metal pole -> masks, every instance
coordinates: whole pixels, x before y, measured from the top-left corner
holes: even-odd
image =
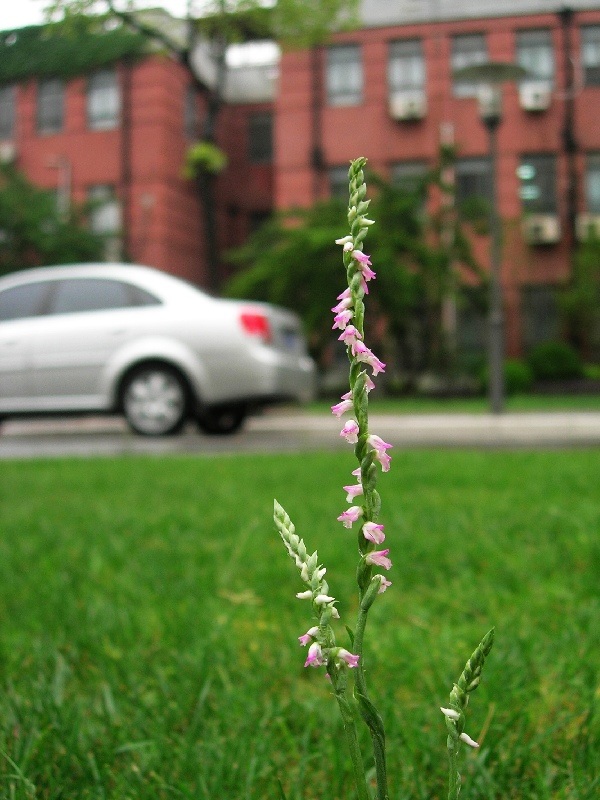
[[[504,382],[504,328],[501,277],[501,232],[497,186],[498,148],[497,132],[501,117],[492,117],[485,120],[489,135],[489,145],[491,162],[490,211],[489,217],[490,231],[490,287],[489,328],[489,399],[492,413],[499,414],[503,412],[505,391]]]

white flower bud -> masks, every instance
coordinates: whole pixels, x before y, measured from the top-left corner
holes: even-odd
[[[479,744],[470,737],[467,733],[464,732],[460,734],[459,738],[465,743],[470,746],[474,748],[478,748]]]

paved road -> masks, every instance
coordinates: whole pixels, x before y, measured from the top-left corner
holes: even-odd
[[[192,425],[181,436],[153,439],[132,435],[120,419],[89,418],[65,420],[15,420],[4,423],[0,437],[0,459],[72,456],[108,456],[134,454],[200,454],[246,452],[295,452],[316,449],[334,449],[348,446],[339,436],[341,422],[330,415],[313,415],[294,409],[283,409],[269,412],[249,420],[244,431],[229,437],[211,437],[200,435]],[[600,412],[482,415],[463,414],[441,415],[371,415],[370,429],[397,447],[443,446],[452,447],[538,447],[600,446]]]

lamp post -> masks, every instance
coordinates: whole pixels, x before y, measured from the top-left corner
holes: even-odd
[[[505,392],[504,377],[504,315],[501,276],[501,222],[498,205],[497,177],[498,157],[498,129],[502,119],[502,95],[501,84],[508,81],[521,80],[527,76],[527,71],[518,65],[502,62],[489,62],[484,64],[474,65],[455,71],[454,79],[476,83],[478,87],[477,96],[480,117],[488,132],[488,143],[491,166],[490,173],[490,207],[489,211],[490,257],[488,337],[489,400],[491,413],[500,414],[504,411]]]

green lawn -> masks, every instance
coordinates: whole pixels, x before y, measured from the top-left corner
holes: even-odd
[[[374,413],[406,414],[469,413],[481,414],[490,412],[490,403],[486,397],[442,398],[409,396],[397,398],[390,398],[373,396],[370,400],[370,410]],[[600,393],[594,394],[551,395],[539,394],[527,394],[510,396],[505,399],[505,409],[506,413],[563,412],[571,412],[600,411]],[[336,400],[332,395],[331,400],[320,400],[307,407],[312,412],[326,412]]]
[[[340,722],[322,670],[305,670],[297,637],[311,625],[306,605],[293,597],[302,587],[270,521],[273,496],[284,505],[310,548],[318,548],[345,623],[353,624],[355,536],[334,519],[346,505],[342,489],[355,465],[349,448],[348,454],[98,459],[0,463],[0,794],[1,798],[259,800],[279,799],[278,779],[290,800],[351,800],[353,793]],[[391,800],[441,800],[445,794],[445,727],[440,710],[471,651],[489,627],[496,625],[496,643],[469,709],[468,732],[482,743],[479,751],[465,754],[463,799],[591,800],[600,796],[600,485],[600,450],[540,452],[395,451],[391,472],[379,480],[395,584],[372,608],[367,639],[368,678],[387,725]]]

